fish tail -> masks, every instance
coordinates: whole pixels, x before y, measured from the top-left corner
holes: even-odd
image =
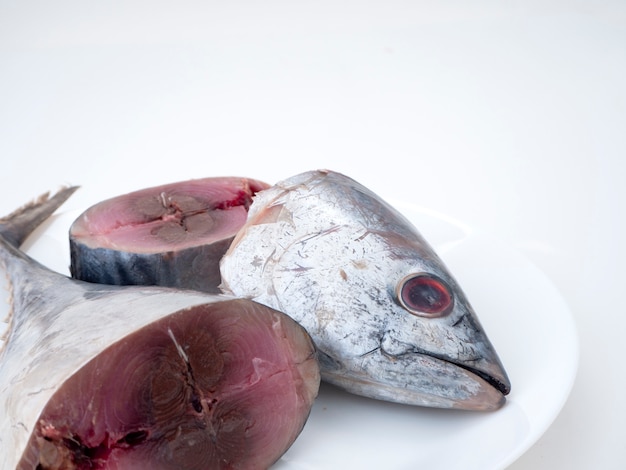
[[[62,188],[52,196],[48,193],[43,194],[36,199],[26,204],[4,217],[0,218],[0,235],[10,244],[15,247],[19,247],[34,230],[42,223],[53,214],[55,210],[59,207],[78,189],[78,186],[67,186]]]
[[[76,191],[77,186],[70,186],[62,188],[52,196],[47,192],[4,217],[0,218],[0,266],[4,265],[7,272],[9,301],[9,309],[7,318],[0,320],[6,324],[4,333],[0,334],[0,356],[6,346],[7,338],[12,330],[14,319],[13,305],[14,301],[14,288],[16,279],[28,277],[23,269],[29,265],[28,256],[19,249],[20,246],[33,231],[42,223]],[[35,263],[33,259],[30,263]]]

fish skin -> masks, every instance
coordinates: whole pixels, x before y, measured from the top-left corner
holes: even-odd
[[[494,410],[503,406],[510,389],[510,381],[503,366],[463,291],[436,253],[407,219],[368,189],[345,175],[327,170],[301,173],[257,194],[249,211],[248,220],[221,261],[222,289],[225,293],[251,299],[285,312],[307,329],[317,346],[324,380],[355,394],[383,400],[421,406],[475,410]],[[446,283],[452,296],[452,308],[432,316],[411,314],[399,299],[398,289],[406,278],[418,273],[429,273]]]
[[[18,249],[17,245],[25,240],[31,231],[60,205],[77,188],[66,188],[51,198],[43,197],[0,221],[0,262],[6,269],[11,285],[12,308],[7,339],[0,346],[0,460],[2,469],[16,469],[37,424],[38,417],[50,399],[73,374],[112,344],[156,321],[161,320],[176,312],[224,301],[242,301],[228,296],[160,287],[108,286],[89,283],[72,279],[50,270]],[[297,368],[310,379],[301,391],[304,401],[311,405],[317,392],[315,381],[317,366],[313,352]],[[278,312],[274,312],[276,316],[285,317]]]

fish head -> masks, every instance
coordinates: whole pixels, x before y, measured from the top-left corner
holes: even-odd
[[[275,285],[286,295],[296,298],[305,306],[315,302],[315,316],[305,315],[297,319],[311,331],[320,351],[324,379],[354,393],[384,400],[433,407],[485,410],[499,409],[505,402],[505,396],[510,390],[510,381],[496,352],[470,303],[458,283],[429,245],[417,234],[407,237],[397,232],[365,231],[361,229],[341,229],[326,236],[353,240],[346,247],[340,269],[328,261],[319,261],[318,269],[323,271],[316,282],[327,285],[321,289],[334,291],[332,295],[316,296],[307,292],[305,285],[292,279],[290,286],[278,279]],[[317,248],[311,247],[313,251],[324,250],[321,240]],[[344,230],[353,231],[349,238]]]
[[[363,186],[344,176],[333,172],[316,172],[300,176],[270,190],[251,206],[249,223],[239,234],[222,260],[222,280],[228,292],[249,297],[285,312],[306,328],[317,346],[323,379],[353,393],[383,400],[423,406],[477,410],[491,410],[501,408],[510,389],[510,381],[477,316],[459,285],[437,254],[410,222],[394,208]]]
[[[364,260],[360,259],[361,268],[345,275],[354,278],[352,282],[345,280],[350,289],[359,286],[362,292],[352,300],[351,307],[357,327],[342,343],[329,341],[325,344],[349,347],[353,354],[346,350],[332,352],[333,357],[344,357],[345,364],[338,361],[326,367],[326,376],[332,376],[332,381],[357,393],[391,401],[435,407],[481,410],[499,409],[505,402],[505,397],[510,391],[510,380],[495,350],[470,303],[458,283],[429,245],[418,235],[403,239],[396,233],[372,233],[371,263],[378,267],[368,272],[363,269]],[[348,346],[351,335],[353,344]],[[376,259],[378,253],[386,253]]]

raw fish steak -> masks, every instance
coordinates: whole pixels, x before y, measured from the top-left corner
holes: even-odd
[[[220,284],[219,261],[229,246],[233,238],[246,220],[248,208],[255,193],[269,186],[265,183],[253,179],[238,177],[214,177],[179,182],[143,189],[109,199],[96,204],[80,215],[70,228],[71,277],[91,282],[120,285],[156,285],[189,288],[218,294]]]

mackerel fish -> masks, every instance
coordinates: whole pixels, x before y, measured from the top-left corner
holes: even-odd
[[[247,220],[221,261],[222,290],[226,293],[254,300],[288,314],[308,331],[318,348],[323,380],[355,394],[382,400],[421,406],[475,410],[494,410],[503,406],[510,389],[509,378],[477,316],[459,285],[440,258],[412,224],[394,208],[361,184],[340,173],[325,170],[306,172],[287,179],[255,195]]]

